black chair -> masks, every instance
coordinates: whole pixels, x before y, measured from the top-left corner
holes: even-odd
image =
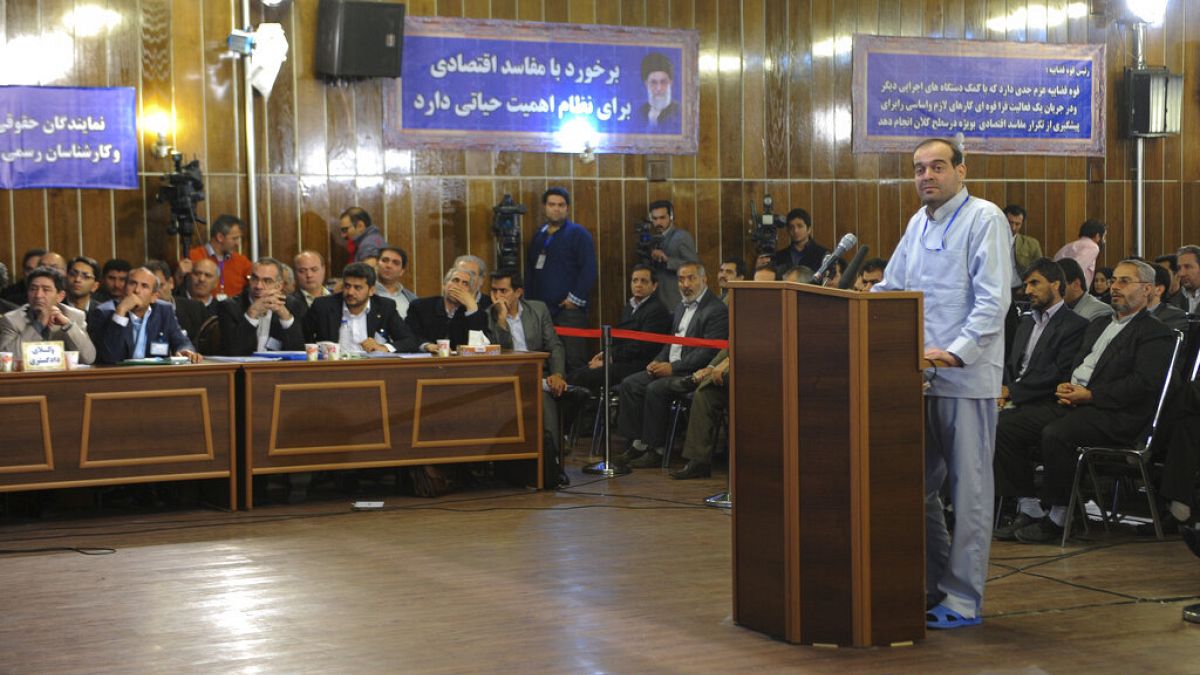
[[[1157,506],[1157,499],[1149,471],[1151,459],[1151,447],[1168,394],[1175,377],[1175,370],[1183,339],[1183,334],[1176,330],[1175,343],[1169,364],[1148,433],[1143,440],[1132,447],[1080,447],[1063,533],[1062,546],[1066,546],[1071,530],[1073,512],[1080,502],[1080,483],[1085,467],[1088,472],[1095,492],[1095,500],[1100,510],[1106,530],[1110,519],[1115,519],[1116,503],[1112,507],[1113,516],[1106,512],[1102,502],[1095,471],[1097,462],[1127,468],[1136,466],[1144,487],[1157,538],[1163,540],[1164,536]]]

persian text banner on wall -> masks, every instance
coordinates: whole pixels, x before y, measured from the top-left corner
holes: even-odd
[[[385,125],[390,147],[481,149],[565,152],[646,153],[688,154],[697,150],[698,100],[698,32],[687,30],[461,19],[411,16],[406,18],[402,77],[385,89]]]
[[[22,86],[0,86],[0,188],[12,189],[65,187],[75,188],[133,189],[138,187],[138,151],[136,125],[136,93],[133,87],[84,88]]]
[[[857,153],[908,152],[923,138],[964,135],[968,152],[999,154],[1104,155],[1105,45],[1070,45],[908,38],[855,35],[853,51],[853,151]]]

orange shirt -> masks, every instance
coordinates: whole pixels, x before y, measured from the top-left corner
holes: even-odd
[[[206,244],[192,248],[189,252],[188,257],[195,262],[208,258],[218,265],[219,279],[215,294],[230,297],[234,297],[240,294],[246,285],[246,278],[252,271],[251,261],[246,257],[238,253],[233,253],[227,258],[223,260],[214,255],[210,255]]]

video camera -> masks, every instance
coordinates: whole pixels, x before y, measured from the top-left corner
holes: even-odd
[[[778,243],[778,232],[780,228],[786,227],[786,222],[781,218],[775,215],[773,209],[773,198],[768,194],[762,198],[763,210],[761,215],[757,213],[753,201],[750,206],[751,214],[750,224],[751,228],[751,238],[754,243],[757,255],[773,255],[777,249]]]
[[[522,205],[516,204],[510,194],[506,193],[499,204],[493,207],[493,222],[492,227],[496,242],[496,270],[520,270],[521,239],[520,217],[527,213],[527,209]]]
[[[185,165],[182,162],[182,153],[175,152],[170,155],[174,169],[162,177],[163,182],[156,195],[156,202],[166,202],[170,209],[171,219],[167,229],[168,235],[179,235],[184,253],[189,249],[196,222],[207,224],[195,214],[195,205],[205,199],[203,179],[199,160],[195,159]]]
[[[649,219],[643,219],[642,221],[635,223],[634,227],[636,255],[642,264],[653,265],[652,250],[662,247],[663,235],[655,232],[653,225]]]

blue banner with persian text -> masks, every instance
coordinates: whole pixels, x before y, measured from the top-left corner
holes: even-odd
[[[964,135],[968,150],[985,153],[1103,154],[1104,65],[1102,45],[1049,45],[857,36],[855,44],[855,152],[884,152],[911,150],[922,138]]]
[[[97,88],[42,87],[34,86],[0,86],[0,188],[12,189],[65,187],[84,188],[133,189],[138,187],[138,150],[136,124],[136,91],[131,87]]]
[[[445,147],[572,152],[694,152],[696,143],[698,44],[694,31],[411,17],[407,18],[402,78],[388,99],[389,133],[400,147]]]

